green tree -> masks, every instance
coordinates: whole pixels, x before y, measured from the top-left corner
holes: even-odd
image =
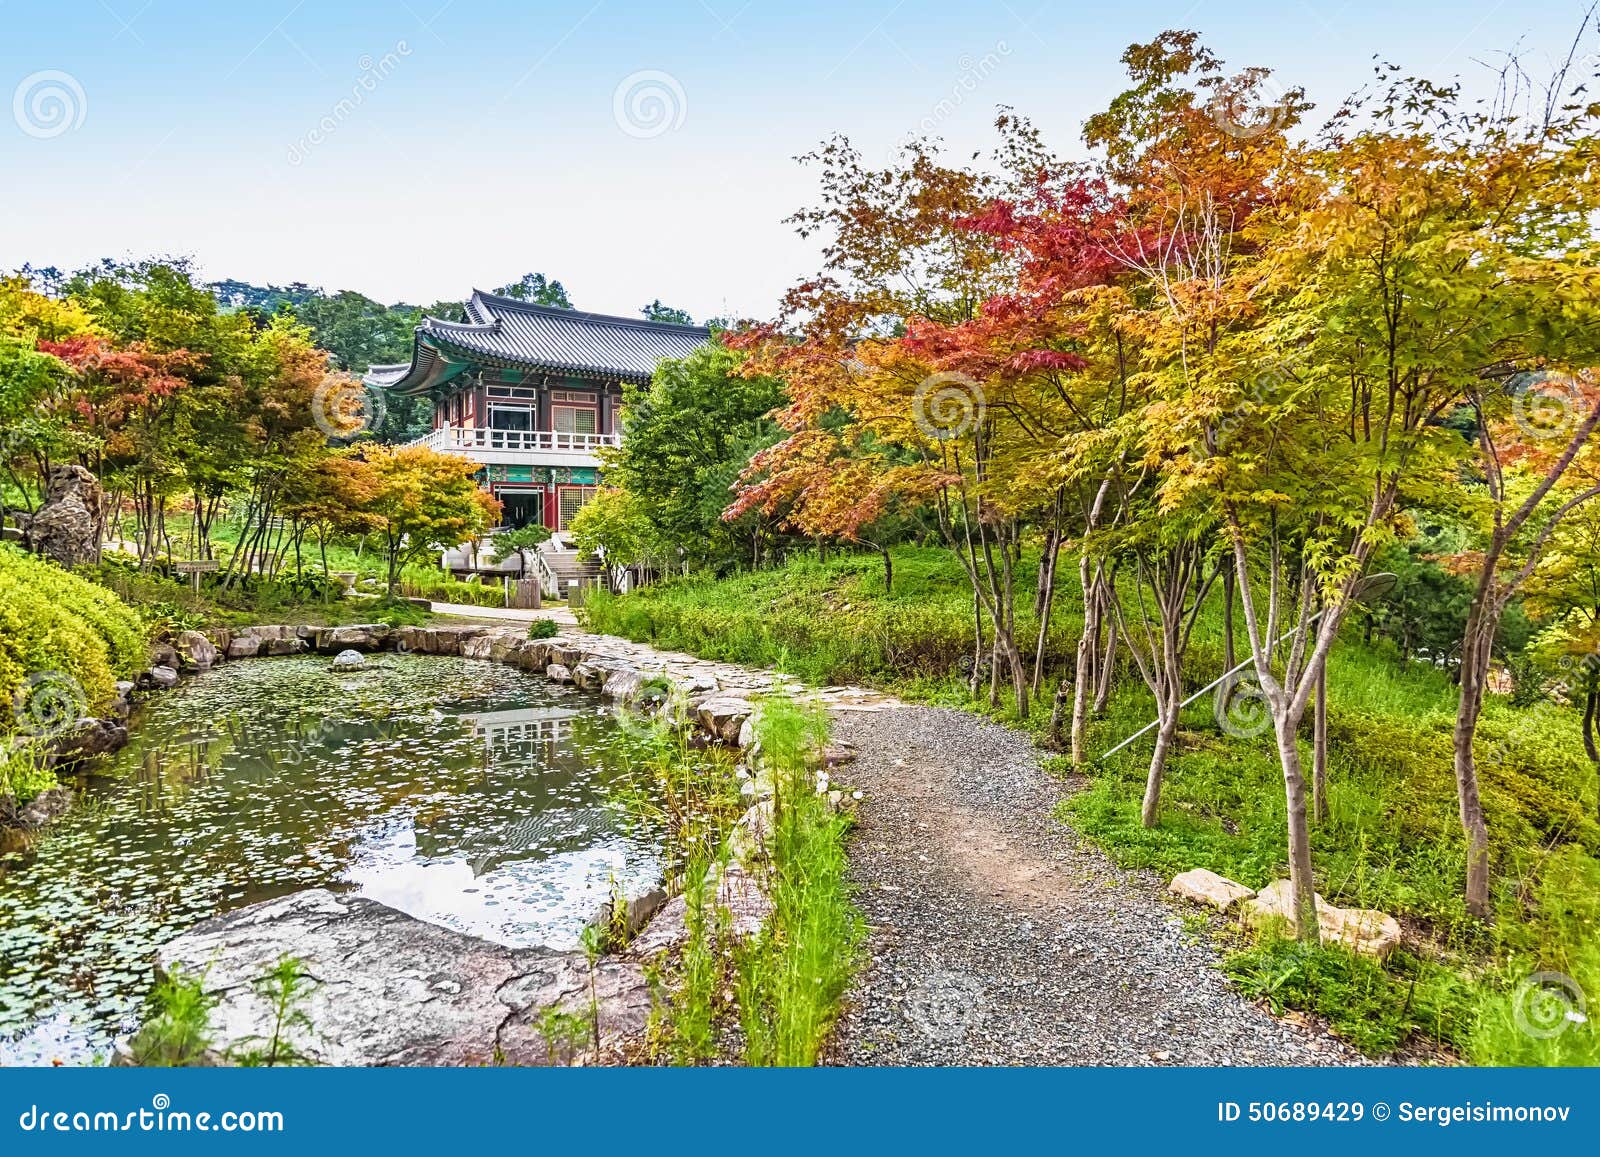
[[[619,587],[628,568],[640,564],[661,553],[661,541],[650,521],[645,505],[636,495],[616,487],[605,487],[572,518],[569,530],[575,545],[583,553],[600,555],[610,572],[613,590]]]
[[[539,305],[568,309],[574,308],[562,282],[547,278],[545,274],[538,272],[531,272],[523,275],[518,281],[502,286],[496,290],[497,294]]]
[[[457,455],[440,454],[425,447],[391,447],[375,445],[363,448],[360,456],[370,465],[377,479],[376,493],[368,512],[375,517],[384,541],[387,564],[387,590],[395,593],[401,568],[477,537],[498,519],[498,503],[473,481],[476,464]]]
[[[514,554],[518,557],[519,578],[526,576],[526,561],[523,551],[535,548],[552,537],[552,532],[540,523],[530,522],[521,527],[500,532],[492,537],[486,556],[489,561],[497,564]]]
[[[605,454],[605,472],[608,483],[631,493],[660,541],[683,551],[691,561],[717,565],[758,558],[771,521],[754,512],[727,523],[720,517],[730,500],[732,486],[753,453],[777,440],[778,427],[767,415],[785,400],[780,382],[770,377],[741,377],[737,371],[743,356],[714,342],[684,358],[662,361],[649,385],[625,387],[622,446]]]
[[[688,311],[668,306],[661,302],[659,298],[642,308],[641,313],[646,320],[657,322],[690,325],[694,324],[693,318]]]

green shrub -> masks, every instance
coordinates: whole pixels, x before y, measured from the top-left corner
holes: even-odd
[[[558,625],[551,619],[539,619],[531,622],[527,635],[528,639],[545,639],[555,637],[559,632]]]
[[[10,801],[11,806],[23,806],[41,793],[57,785],[56,776],[46,762],[38,744],[25,741],[0,741],[0,801]]]
[[[1473,1015],[1468,987],[1447,971],[1398,953],[1389,970],[1372,960],[1336,946],[1307,947],[1298,941],[1273,937],[1226,959],[1224,970],[1247,997],[1264,1001],[1279,1015],[1292,1007],[1321,1015],[1340,1036],[1364,1052],[1375,1055],[1390,1054],[1418,1030],[1444,1040],[1463,1040]]]
[[[198,1064],[212,1043],[209,1021],[217,1000],[204,991],[203,977],[191,977],[175,968],[163,976],[151,993],[143,1025],[129,1043],[135,1062],[143,1067],[180,1067]]]
[[[29,713],[46,711],[40,696],[46,685],[67,710],[97,713],[112,704],[116,679],[132,676],[148,661],[146,629],[139,616],[108,590],[10,545],[0,545],[0,708],[0,732],[31,728]]]

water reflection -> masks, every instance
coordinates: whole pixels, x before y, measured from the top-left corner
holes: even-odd
[[[149,984],[152,948],[201,919],[256,901],[314,885],[348,889],[464,932],[515,945],[575,946],[581,926],[616,887],[639,887],[660,873],[655,835],[625,828],[609,798],[618,778],[616,724],[587,696],[501,665],[442,657],[387,657],[356,677],[315,658],[248,661],[222,668],[151,704],[127,750],[80,784],[86,803],[32,847],[0,853],[0,1063],[86,1060],[132,1021]]]

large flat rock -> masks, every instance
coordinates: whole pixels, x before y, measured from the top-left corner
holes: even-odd
[[[346,1066],[407,1065],[545,1064],[551,1055],[539,1030],[539,1011],[548,1008],[589,1018],[590,970],[584,955],[508,948],[417,919],[374,901],[313,889],[257,904],[202,923],[160,949],[157,966],[203,976],[205,988],[219,999],[212,1016],[213,1046],[222,1057],[271,1039],[273,1012],[257,984],[285,954],[298,958],[313,981],[305,1007],[311,1028],[293,1032],[291,1044],[312,1063]],[[643,1032],[650,1008],[649,988],[639,964],[601,958],[594,976],[603,1053]]]

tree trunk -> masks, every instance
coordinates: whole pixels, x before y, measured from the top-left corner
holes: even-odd
[[[1233,619],[1235,598],[1236,564],[1230,559],[1227,563],[1222,575],[1224,604],[1223,611],[1224,651],[1224,671],[1230,671],[1239,663],[1236,656]]]
[[[1036,592],[1035,609],[1038,626],[1031,685],[1032,694],[1036,695],[1040,692],[1043,674],[1044,659],[1053,605],[1056,570],[1062,537],[1053,527],[1047,540],[1045,555],[1040,564],[1039,588]]]
[[[1464,655],[1461,667],[1461,698],[1454,733],[1454,766],[1458,795],[1459,816],[1467,842],[1466,887],[1465,899],[1468,912],[1482,920],[1490,916],[1488,834],[1479,790],[1473,745],[1476,726],[1481,711],[1485,662],[1480,663],[1476,653],[1470,664]],[[1472,650],[1477,653],[1481,648],[1475,645]]]
[[[1595,725],[1597,709],[1600,705],[1600,690],[1592,686],[1586,694],[1582,733],[1586,753],[1592,762],[1600,768],[1600,748],[1596,748]],[[1597,815],[1600,815],[1600,806],[1597,806]]]
[[[1063,746],[1062,724],[1069,691],[1069,681],[1063,677],[1057,685],[1053,699],[1048,733],[1051,746],[1059,751]]]
[[[1142,825],[1146,828],[1153,828],[1158,825],[1160,796],[1166,762],[1179,725],[1180,713],[1178,709],[1179,696],[1169,694],[1160,708],[1161,721],[1159,725],[1154,749],[1148,771],[1141,812]]]
[[[1092,711],[1097,716],[1105,711],[1113,682],[1118,642],[1118,624],[1113,617],[1105,632],[1106,641],[1104,650],[1099,661]]]
[[[1316,822],[1321,823],[1327,821],[1329,814],[1326,774],[1327,758],[1327,671],[1325,661],[1320,667],[1316,680],[1313,716],[1313,812]]]
[[[1485,555],[1466,620],[1457,674],[1460,689],[1457,716],[1453,736],[1453,760],[1458,796],[1458,812],[1467,844],[1466,884],[1465,897],[1468,912],[1482,920],[1490,917],[1488,836],[1475,763],[1474,743],[1501,605],[1495,597],[1494,576],[1505,540],[1497,533]]]
[[[1079,572],[1083,594],[1084,622],[1076,650],[1072,721],[1070,741],[1071,761],[1074,767],[1081,767],[1085,761],[1084,746],[1094,659],[1094,634],[1101,608],[1098,587],[1098,577],[1091,577],[1090,561],[1080,555]]]
[[[1286,790],[1288,848],[1291,886],[1294,896],[1294,919],[1297,937],[1303,943],[1320,944],[1320,931],[1315,904],[1315,893],[1303,771],[1296,738],[1300,717],[1291,719],[1275,710],[1275,725]]]
[[[976,700],[982,677],[984,636],[981,597],[974,584],[973,597],[975,632],[975,643],[971,670],[968,682],[969,695]]]

